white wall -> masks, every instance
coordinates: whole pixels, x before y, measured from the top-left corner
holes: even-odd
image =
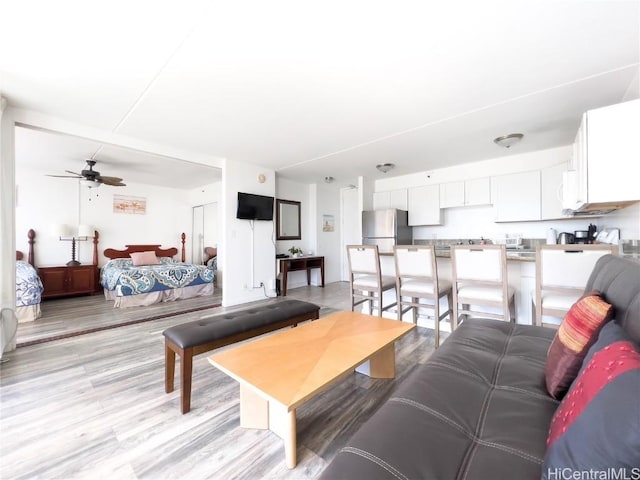
[[[180,259],[181,233],[186,233],[186,259],[191,260],[191,239],[192,223],[190,198],[184,190],[140,184],[128,183],[126,187],[111,187],[104,185],[96,189],[86,189],[73,179],[52,178],[37,174],[18,166],[16,174],[16,183],[18,187],[18,200],[16,208],[16,247],[26,253],[28,247],[26,233],[32,227],[36,232],[35,258],[37,266],[64,265],[71,257],[71,242],[60,241],[55,234],[55,225],[62,223],[74,226],[81,224],[92,225],[99,233],[99,266],[107,261],[102,252],[107,248],[124,249],[126,244],[160,244],[163,248],[176,247],[180,251],[176,258]],[[122,195],[142,197],[146,199],[146,215],[114,213],[113,208],[114,195]],[[78,242],[77,260],[84,264],[91,264],[93,255],[93,245],[91,241]]]
[[[422,226],[413,228],[414,239],[442,239],[473,238],[498,239],[507,236],[515,236],[519,235],[525,238],[546,238],[549,228],[554,228],[557,233],[564,232],[572,233],[576,230],[586,230],[590,222],[596,224],[596,218],[581,217],[564,220],[524,222],[495,223],[493,206],[478,206],[476,207],[466,207],[442,209],[443,225],[439,226]]]
[[[276,177],[276,198],[283,200],[288,200],[301,202],[301,240],[280,240],[276,241],[276,249],[277,253],[281,253],[288,254],[288,249],[293,246],[301,248],[305,254],[316,249],[316,240],[311,231],[311,224],[315,214],[312,203],[311,185],[297,182],[279,177]]]
[[[302,248],[305,254],[313,254],[325,257],[325,283],[340,281],[341,255],[341,243],[340,188],[332,184],[305,184],[282,178],[277,178],[276,183],[277,199],[301,201],[301,241],[276,241],[277,253],[288,253],[287,249],[293,245]],[[306,271],[289,272],[287,289],[299,287],[307,284]],[[332,215],[334,220],[334,232],[323,232],[323,215]],[[312,285],[321,285],[320,271],[313,269],[311,279]]]
[[[189,199],[192,206],[198,206],[216,202],[220,203],[222,194],[222,182],[218,181],[189,191],[188,194]]]
[[[603,228],[620,228],[620,240],[636,240],[640,239],[640,202],[597,219],[596,224],[599,230]]]
[[[341,280],[341,236],[340,188],[332,185],[318,184],[316,197],[317,201],[317,214],[315,218],[315,223],[317,230],[317,254],[325,257],[325,284]],[[323,215],[332,215],[334,220],[334,232],[323,232]]]
[[[237,192],[243,192],[271,196],[275,196],[275,172],[252,164],[235,161],[225,161],[222,183],[222,220],[223,232],[222,253],[225,264],[222,272],[223,284],[223,306],[229,306],[266,298],[262,288],[255,288],[263,281],[267,288],[275,282],[275,233],[273,221],[253,221],[236,219],[237,201]],[[259,183],[258,177],[261,173],[267,177],[264,183]]]
[[[280,177],[276,177],[276,198],[284,200],[298,201],[301,202],[301,240],[276,240],[276,252],[289,255],[288,249],[294,246],[301,248],[305,254],[313,253],[317,253],[317,240],[312,227],[316,216],[315,209],[315,185],[305,184]],[[288,273],[288,283],[287,288],[295,288],[307,284],[306,275],[306,271],[298,271]]]

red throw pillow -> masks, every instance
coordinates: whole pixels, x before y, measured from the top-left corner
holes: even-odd
[[[578,374],[587,351],[596,340],[600,330],[613,316],[613,307],[602,299],[599,292],[590,292],[579,299],[566,314],[549,349],[545,371],[545,377],[547,389],[550,395],[557,399],[561,399],[566,393]]]

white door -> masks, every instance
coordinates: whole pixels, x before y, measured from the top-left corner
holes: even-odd
[[[218,202],[213,202],[208,204],[193,207],[193,221],[192,244],[192,262],[198,264],[202,264],[204,260],[204,247],[217,247],[218,241],[218,228],[219,224],[218,217]]]
[[[358,188],[346,188],[341,190],[341,217],[342,221],[341,230],[342,234],[341,243],[341,281],[349,281],[349,274],[348,261],[346,253],[346,245],[355,244],[361,244],[361,213],[358,206]]]
[[[191,238],[192,242],[192,263],[199,264],[203,263],[203,253],[204,224],[204,210],[203,206],[195,206],[193,209],[193,229]]]

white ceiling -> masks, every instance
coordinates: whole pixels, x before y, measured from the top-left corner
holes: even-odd
[[[141,152],[76,137],[28,128],[16,127],[16,160],[18,168],[27,168],[43,175],[68,175],[67,171],[78,173],[87,168],[86,159],[94,159],[97,163],[93,168],[104,176],[113,176],[122,178],[125,184],[138,183],[170,187],[181,189],[192,189],[221,180],[221,173],[219,169],[172,158]],[[62,178],[56,180],[62,184],[72,180]]]
[[[376,163],[392,162],[398,166],[389,175],[396,175],[569,144],[573,139],[582,111],[639,96],[640,32],[640,4],[637,0],[421,1],[232,1],[111,1],[98,8],[95,3],[78,0],[2,2],[0,89],[11,105],[60,117],[74,122],[182,150],[264,165],[291,179],[314,183],[329,175],[344,183],[352,183],[357,175],[380,178]],[[146,159],[104,148],[101,174],[134,178],[123,170],[150,162]],[[492,138],[514,132],[525,133],[524,141],[508,151],[493,144]],[[97,144],[67,150],[77,156],[75,171]],[[198,178],[180,162],[181,176]],[[158,156],[150,163],[165,164]],[[177,173],[167,170],[173,183]]]

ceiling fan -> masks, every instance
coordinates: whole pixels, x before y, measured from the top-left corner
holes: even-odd
[[[86,160],[89,169],[84,169],[79,173],[65,170],[66,173],[73,174],[71,175],[45,175],[47,176],[61,178],[76,178],[81,180],[84,185],[90,188],[95,188],[103,184],[111,186],[127,186],[122,181],[123,179],[118,177],[104,176],[100,175],[100,172],[93,170],[93,166],[97,163],[95,160],[90,159]]]

